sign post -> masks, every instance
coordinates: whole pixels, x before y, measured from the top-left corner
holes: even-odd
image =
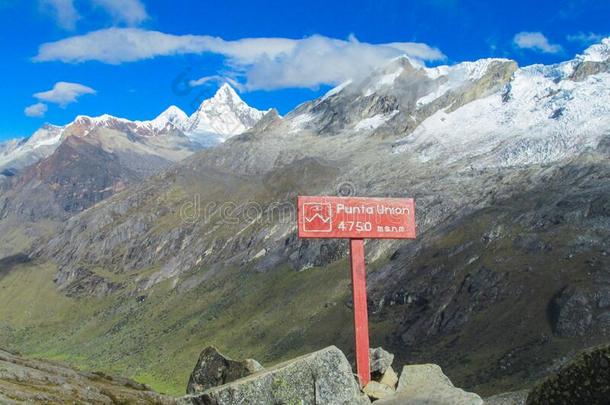
[[[297,202],[297,212],[298,234],[299,238],[350,238],[350,251],[354,320],[355,347],[357,372],[362,385],[366,385],[370,380],[369,344],[364,239],[368,238],[385,239],[414,239],[416,235],[415,226],[415,207],[413,199],[313,196],[312,196],[299,196]]]
[[[355,344],[356,362],[357,372],[364,386],[370,379],[369,339],[368,332],[368,318],[366,288],[366,279],[364,249],[364,239],[350,239],[351,276],[352,282]]]

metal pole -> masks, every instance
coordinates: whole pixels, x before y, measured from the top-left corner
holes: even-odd
[[[367,384],[370,380],[369,340],[368,329],[367,297],[366,292],[366,278],[364,248],[364,239],[350,239],[351,271],[353,294],[354,329],[355,339],[356,359],[357,373],[363,386]]]

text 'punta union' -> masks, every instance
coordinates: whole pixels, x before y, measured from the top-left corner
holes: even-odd
[[[336,205],[336,210],[338,214],[342,213],[356,215],[354,214],[383,215],[408,215],[410,211],[408,207],[403,207],[387,206],[383,204],[379,204],[374,206],[370,205],[360,205],[356,206],[346,205],[340,203]]]

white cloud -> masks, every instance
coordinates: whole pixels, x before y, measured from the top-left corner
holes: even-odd
[[[140,0],[92,0],[93,4],[105,10],[115,21],[115,22],[124,23],[128,25],[137,25],[149,18],[144,5]]]
[[[48,109],[46,104],[39,102],[25,108],[24,110],[24,114],[29,117],[43,117]]]
[[[188,86],[195,87],[205,85],[209,83],[229,83],[232,87],[236,88],[241,91],[245,90],[243,85],[234,79],[235,78],[219,75],[212,75],[210,76],[205,76],[195,80],[188,81]]]
[[[197,86],[201,86],[207,83],[214,82],[220,82],[224,80],[224,77],[220,75],[213,75],[211,76],[205,76],[195,80],[191,80],[188,82],[189,86],[195,87]]]
[[[74,0],[39,0],[39,2],[44,9],[50,9],[52,12],[59,26],[65,29],[72,30],[75,28],[76,23],[81,17],[74,5]]]
[[[590,45],[599,42],[607,36],[591,32],[587,33],[580,32],[572,35],[566,35],[566,39],[571,42],[577,42],[584,45]]]
[[[124,24],[131,26],[137,25],[148,19],[149,16],[144,5],[141,0],[84,0],[78,3],[82,6],[86,2],[92,6],[101,9],[111,17],[115,23]],[[54,16],[58,25],[65,29],[73,30],[76,26],[76,22],[83,17],[76,8],[73,0],[39,0],[40,5],[45,9],[50,9]]]
[[[323,84],[337,85],[349,79],[355,79],[386,63],[393,58],[405,54],[417,60],[438,60],[445,57],[440,51],[425,44],[412,43],[371,44],[358,42],[354,37],[347,41],[328,38],[321,36],[313,36],[299,41],[295,45],[290,51],[280,54],[273,58],[263,57],[250,64],[234,64],[235,70],[243,70],[246,80],[246,88],[253,89],[268,89],[290,87],[313,87]]]
[[[155,31],[148,31],[131,28],[109,28],[44,44],[40,45],[38,54],[33,60],[38,61],[60,61],[70,63],[90,61],[98,61],[111,64],[116,64],[153,58],[157,56],[172,55],[182,53],[199,53],[204,51],[211,37],[183,36],[170,35]]]
[[[285,38],[246,38],[230,41],[217,37],[198,35],[174,35],[133,28],[109,28],[40,45],[35,61],[62,61],[68,63],[91,61],[115,64],[172,55],[211,53],[220,54],[226,58],[227,75],[232,78],[241,78],[246,89],[269,89],[287,87],[314,87],[321,84],[336,84],[361,75],[397,56],[405,54],[419,61],[441,60],[446,57],[441,51],[424,43],[398,42],[383,44],[372,44],[360,42],[351,36],[347,41],[316,35],[297,40]]]
[[[563,50],[560,44],[551,44],[547,38],[540,32],[520,32],[514,36],[513,41],[515,45],[519,48],[524,49],[529,49],[545,53],[558,53]]]
[[[78,97],[87,94],[96,94],[95,90],[87,86],[78,83],[62,82],[56,82],[52,89],[44,92],[35,93],[34,97],[42,101],[58,104],[63,108],[69,104],[77,101]]]

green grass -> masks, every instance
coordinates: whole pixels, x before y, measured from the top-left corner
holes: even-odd
[[[284,265],[262,272],[255,271],[252,263],[238,267],[226,267],[219,270],[201,266],[180,277],[184,280],[210,272],[207,278],[193,289],[172,288],[174,280],[167,280],[146,291],[135,291],[135,275],[98,266],[92,272],[111,281],[125,283],[126,289],[104,298],[69,298],[57,291],[53,282],[56,267],[48,263],[29,263],[0,273],[0,345],[31,355],[65,361],[81,368],[132,377],[162,392],[177,395],[184,394],[188,378],[200,352],[206,345],[214,345],[233,358],[251,357],[269,365],[333,344],[350,354],[352,350],[352,311],[345,305],[350,295],[348,262],[344,259],[325,267],[297,272]],[[552,335],[544,309],[555,292],[567,283],[577,283],[585,280],[590,269],[585,262],[593,253],[587,251],[577,254],[568,263],[562,258],[575,235],[586,234],[585,230],[566,225],[538,232],[537,237],[553,246],[553,251],[529,253],[514,247],[514,238],[528,230],[512,217],[520,214],[502,208],[482,210],[445,230],[436,230],[415,258],[404,262],[382,287],[391,292],[403,288],[412,293],[410,281],[426,281],[423,286],[435,287],[433,280],[426,280],[428,270],[439,268],[453,277],[456,287],[466,275],[486,266],[509,280],[511,285],[526,288],[521,295],[509,295],[491,306],[477,311],[460,330],[440,336],[432,332],[413,347],[406,347],[400,336],[408,326],[403,322],[413,308],[408,305],[385,308],[382,314],[370,316],[371,346],[382,345],[397,354],[395,369],[407,362],[433,362],[441,364],[455,384],[486,394],[515,389],[531,383],[532,373],[549,365],[551,360],[596,341],[589,339],[561,339],[553,337],[548,343],[539,343],[540,334]],[[170,210],[148,231],[157,235],[175,227],[179,220],[175,210]],[[186,182],[170,190],[165,197],[174,206],[197,190]],[[496,362],[512,349],[520,350],[518,367],[512,371],[500,371]],[[482,241],[482,236],[499,225],[503,226],[502,236],[486,245]],[[221,240],[234,236],[238,227],[228,227],[214,234]],[[373,273],[389,261],[385,257],[369,265],[368,272]],[[137,275],[147,277],[161,269],[157,266],[137,270]],[[239,191],[255,199],[264,199],[253,192],[254,184]],[[255,235],[265,225],[256,223],[248,232]],[[437,303],[430,303],[425,316],[432,317]],[[450,253],[465,245],[471,246],[458,253]],[[221,191],[215,190],[213,194],[220,199]],[[420,274],[412,280],[408,274]],[[478,260],[468,263],[476,255]]]
[[[234,268],[225,270],[219,275],[188,292],[178,292],[169,288],[171,281],[155,285],[142,304],[126,294],[118,294],[101,299],[85,300],[66,297],[56,290],[52,280],[56,269],[51,265],[20,265],[0,280],[0,342],[12,349],[39,357],[64,361],[82,368],[124,375],[150,385],[158,391],[178,395],[185,393],[186,383],[200,351],[211,343],[227,354],[236,358],[251,357],[270,364],[332,344],[351,342],[351,312],[344,304],[349,294],[348,263],[344,260],[324,269],[318,268],[303,272],[296,272],[286,267],[263,273]]]
[[[589,336],[566,338],[554,337],[546,310],[553,296],[567,284],[576,285],[590,283],[593,268],[586,263],[594,256],[608,263],[598,250],[587,250],[574,254],[569,261],[565,258],[576,238],[587,234],[587,230],[570,224],[556,226],[536,233],[536,239],[553,246],[551,250],[530,251],[516,247],[514,243],[517,237],[527,235],[527,231],[520,222],[510,219],[520,214],[501,209],[489,209],[481,211],[444,233],[422,249],[405,271],[424,269],[418,279],[425,278],[425,269],[437,269],[453,275],[454,283],[457,288],[467,274],[472,274],[482,267],[490,268],[502,281],[501,297],[492,304],[475,310],[466,323],[453,332],[438,335],[434,333],[414,347],[396,351],[398,363],[415,362],[434,362],[440,364],[455,384],[485,395],[525,388],[531,385],[544,369],[550,366],[553,360],[604,341],[602,336]],[[390,336],[396,329],[396,323],[409,308],[389,308],[379,323],[373,318],[372,333],[378,328]],[[486,245],[481,237],[499,224],[503,226],[501,236]],[[455,295],[453,305],[469,306],[468,294]],[[500,367],[501,358],[513,364],[505,369]],[[460,253],[452,253],[455,247],[465,247]],[[430,319],[434,314],[429,310],[426,315]],[[476,260],[469,264],[470,259],[476,256]],[[427,285],[435,284],[430,280]]]

